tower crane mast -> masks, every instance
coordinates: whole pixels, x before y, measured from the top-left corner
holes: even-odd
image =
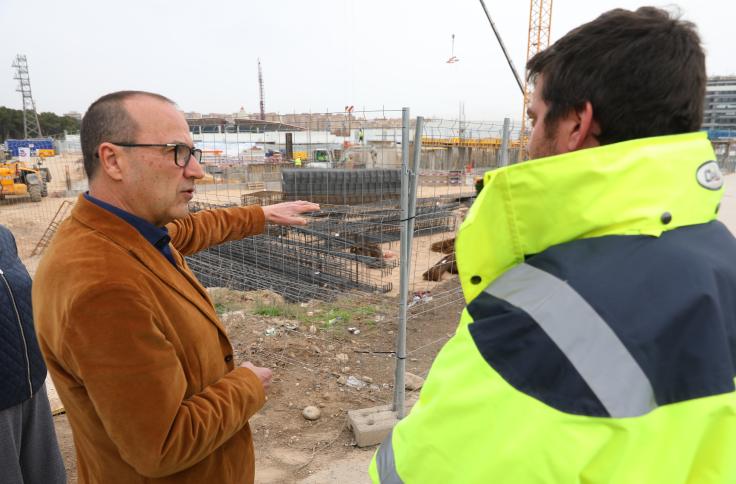
[[[265,103],[264,88],[264,84],[261,63],[260,59],[258,59],[258,73],[259,95],[259,109],[260,111],[259,116],[260,120],[265,120]]]
[[[548,47],[550,43],[553,0],[530,0],[530,6],[527,49],[526,63],[535,55]],[[531,88],[525,75],[524,80],[524,97],[521,121],[520,139],[522,152],[520,157],[523,159],[526,153],[528,127],[527,110],[530,100]]]

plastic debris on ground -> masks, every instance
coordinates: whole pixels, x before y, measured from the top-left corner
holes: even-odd
[[[411,302],[408,305],[409,308],[417,304],[422,303],[426,303],[431,302],[433,298],[432,299],[431,291],[418,291],[413,293]]]
[[[368,385],[363,381],[352,375],[347,378],[346,385],[347,386],[358,389],[362,389]]]

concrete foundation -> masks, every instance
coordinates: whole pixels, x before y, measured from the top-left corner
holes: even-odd
[[[353,432],[356,443],[358,447],[367,447],[380,444],[388,435],[398,421],[396,414],[392,409],[392,405],[388,404],[369,408],[348,411],[348,423]],[[414,395],[405,402],[406,413],[407,415],[418,399],[418,395]]]

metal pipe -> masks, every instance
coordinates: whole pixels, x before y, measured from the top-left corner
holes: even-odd
[[[501,146],[501,155],[500,166],[507,166],[509,163],[509,156],[508,147],[510,136],[510,118],[504,118],[502,137]]]
[[[399,419],[403,417],[404,411],[405,388],[406,328],[408,297],[408,284],[410,260],[408,258],[408,224],[409,198],[409,152],[410,130],[410,113],[409,108],[402,108],[402,155],[401,178],[401,194],[400,199],[401,215],[403,222],[400,226],[400,299],[398,325],[399,325],[396,346],[396,365],[393,409]]]
[[[402,295],[407,299],[409,273],[412,265],[411,260],[416,211],[417,192],[421,155],[423,124],[424,118],[419,115],[416,120],[412,166],[408,174],[409,183],[408,204],[408,212],[405,218],[406,230],[406,238],[405,249],[402,256],[406,257],[406,264],[402,264],[401,271],[402,281],[406,280],[402,287]],[[397,348],[397,361],[402,363],[401,381],[400,390],[398,394],[400,398],[397,410],[397,418],[402,419],[405,415],[405,389],[404,385],[406,349],[406,322],[407,302],[404,301],[403,319],[400,319],[399,344]]]
[[[408,235],[409,239],[407,245],[408,254],[409,259],[411,255],[412,242],[414,230],[416,212],[417,192],[417,187],[419,176],[421,154],[423,126],[424,118],[419,115],[416,119],[416,126],[414,142],[413,164],[409,174],[411,183],[410,182],[408,216]]]

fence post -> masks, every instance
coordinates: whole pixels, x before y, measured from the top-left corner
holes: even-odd
[[[67,196],[71,196],[72,184],[69,168],[69,164],[64,166],[65,178],[65,183],[67,192]]]
[[[509,163],[509,152],[508,147],[510,136],[510,118],[504,118],[502,135],[501,146],[501,155],[500,166],[507,166]]]
[[[403,419],[405,412],[405,375],[406,353],[406,331],[409,283],[411,264],[411,250],[413,241],[414,221],[416,210],[417,187],[421,155],[421,139],[423,127],[423,117],[417,117],[414,141],[414,157],[409,167],[409,152],[410,124],[409,109],[404,107],[402,114],[402,150],[401,189],[401,225],[400,268],[400,292],[399,329],[397,339],[395,384],[393,409],[396,413],[397,419]]]
[[[406,257],[408,240],[409,182],[409,161],[410,115],[409,108],[405,107],[402,111],[402,143],[400,211],[401,215],[400,230],[400,299],[398,329],[399,329],[396,342],[396,358],[395,381],[393,409],[397,414],[397,418],[402,418],[404,412],[403,405],[405,394],[404,382],[405,378],[406,325],[408,290],[408,281],[410,261]]]
[[[407,258],[410,259],[413,240],[414,229],[416,209],[417,192],[417,188],[419,177],[421,154],[423,126],[424,117],[418,116],[415,121],[416,127],[415,127],[414,150],[412,162],[412,167],[409,173],[410,179],[410,184],[408,214],[408,229]]]

